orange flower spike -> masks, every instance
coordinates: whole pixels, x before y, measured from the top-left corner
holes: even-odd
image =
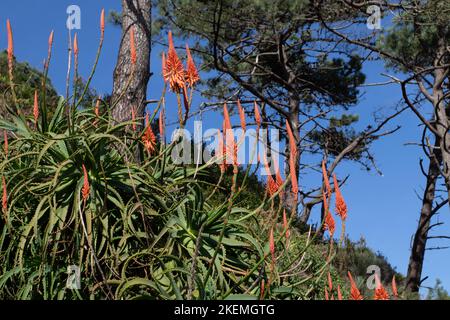
[[[330,235],[330,238],[332,238],[335,230],[335,222],[330,212],[329,212],[326,195],[323,191],[323,196],[324,212],[325,216],[324,221],[324,227],[323,225],[324,230],[328,230]]]
[[[130,29],[130,57],[132,65],[135,65],[137,60],[136,54],[135,39],[134,27],[133,25]]]
[[[334,234],[335,230],[335,223],[334,219],[329,211],[325,218],[325,230],[326,228],[329,232],[330,238],[332,238]]]
[[[223,110],[224,114],[225,128],[227,130],[231,130],[232,128],[229,114],[228,110],[227,105],[228,104],[224,103]]]
[[[327,194],[328,198],[332,197],[331,196],[331,188],[330,183],[328,177],[327,169],[326,168],[325,161],[322,161],[322,173],[324,181]]]
[[[389,300],[389,296],[386,290],[383,286],[377,274],[375,273],[376,288],[374,294],[374,300]]]
[[[225,143],[226,147],[227,159],[233,158],[233,163],[237,162],[236,161],[236,154],[234,137],[233,136],[231,123],[227,105],[225,102],[223,107],[224,119],[224,127]]]
[[[35,90],[34,99],[33,114],[35,123],[37,126],[39,115],[39,111],[38,98],[38,94],[37,90]]]
[[[343,300],[343,298],[340,288],[339,284],[337,287],[338,299],[339,300]]]
[[[293,132],[290,125],[288,120],[286,120],[286,128],[288,136],[289,144],[290,149],[293,154],[296,155],[297,153],[297,146],[295,138],[293,134]]]
[[[146,126],[144,134],[142,137],[142,141],[143,141],[145,147],[151,155],[154,152],[156,144],[156,137],[152,130],[151,125],[149,119],[149,115],[147,112],[146,116],[145,123]]]
[[[54,37],[54,31],[52,30],[49,36],[48,41],[48,52],[51,53]]]
[[[78,44],[78,40],[77,33],[75,33],[73,43],[73,48],[75,61],[78,61],[78,55],[79,51]]]
[[[284,182],[282,177],[281,176],[280,171],[278,167],[278,166],[277,164],[276,175],[276,183],[279,189],[283,184]]]
[[[13,35],[11,26],[10,21],[11,20],[7,19],[7,30],[8,46],[7,51],[8,57],[8,61],[11,66],[12,64],[14,53]]]
[[[274,241],[273,228],[271,228],[269,236],[269,247],[272,258],[272,261],[275,262],[275,245]]]
[[[8,154],[9,145],[8,142],[8,137],[7,132],[8,131],[4,130],[4,150],[6,157]]]
[[[255,120],[257,127],[257,129],[258,131],[261,126],[262,120],[261,121],[261,116],[258,105],[257,104],[255,100],[254,102],[254,106]]]
[[[398,292],[395,278],[395,274],[392,279],[392,285],[391,283],[393,296],[397,298],[398,296]]]
[[[333,287],[332,279],[330,274],[329,272],[327,273],[328,287],[330,292],[332,291]]]
[[[6,177],[2,176],[3,195],[2,200],[2,206],[4,213],[7,209],[7,190],[5,178]]]
[[[348,272],[348,276],[351,284],[351,288],[350,299],[353,300],[363,300],[363,296],[361,295],[359,290],[356,285],[355,281],[354,281],[350,272],[349,270]]]
[[[173,42],[172,33],[173,32],[169,31],[168,36],[169,48],[163,69],[163,76],[165,81],[169,83],[171,90],[178,93],[184,88],[185,84],[185,74],[184,70],[183,65],[177,54]]]
[[[277,191],[276,182],[273,180],[272,173],[269,167],[266,153],[264,150],[263,157],[263,164],[266,172],[267,178],[267,191],[268,191],[270,196],[272,196]]]
[[[187,61],[186,80],[190,87],[192,88],[200,79],[198,71],[195,65],[195,63],[191,55],[190,50],[188,44],[186,44]]]
[[[144,136],[144,141],[146,149],[148,150],[151,155],[154,152],[156,143],[156,137],[150,125],[148,126],[147,127],[146,132]]]
[[[298,189],[298,183],[297,176],[295,168],[294,156],[291,152],[289,160],[289,167],[291,179],[291,190],[294,196],[296,201],[297,201]]]
[[[226,169],[226,162],[224,158],[223,158],[225,153],[224,152],[224,146],[223,137],[221,132],[218,128],[217,130],[218,144],[217,157],[218,155],[219,166],[222,174],[223,173],[224,173]]]
[[[94,111],[96,116],[99,117],[100,113],[99,108],[100,110],[100,105],[101,99],[102,98],[98,97],[95,107]]]
[[[100,17],[100,24],[101,36],[103,37],[105,29],[105,11],[106,10],[102,9]]]
[[[81,189],[82,194],[82,198],[84,202],[85,201],[88,199],[90,192],[90,187],[89,183],[88,174],[84,164],[82,164],[83,173],[84,177],[82,191]]]
[[[345,221],[347,217],[347,207],[343,197],[341,193],[337,179],[335,174],[333,174],[334,185],[336,198],[335,204],[335,208],[336,214],[340,216],[343,221]]]
[[[275,181],[270,174],[269,176],[268,174],[267,179],[267,190],[269,194],[270,198],[271,197],[278,191],[278,187]]]
[[[245,133],[246,129],[246,125],[245,112],[240,102],[240,100],[237,100],[237,104],[239,115],[241,126],[242,129]]]
[[[286,128],[288,135],[289,144],[290,150],[289,165],[291,180],[291,190],[294,195],[296,200],[297,200],[298,188],[298,183],[297,176],[295,168],[295,164],[297,152],[297,148],[294,135],[293,134],[291,127],[288,120],[286,120]]]

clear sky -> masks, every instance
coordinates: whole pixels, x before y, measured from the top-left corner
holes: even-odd
[[[337,176],[350,175],[349,183],[341,188],[349,208],[347,224],[347,231],[351,239],[357,240],[361,237],[365,238],[369,247],[382,253],[399,272],[406,274],[410,251],[410,245],[417,223],[421,202],[417,195],[422,196],[425,180],[420,172],[419,159],[424,157],[421,149],[415,146],[408,146],[404,143],[419,141],[422,130],[416,118],[408,109],[387,128],[394,128],[397,124],[403,127],[395,134],[375,142],[372,150],[383,176],[378,175],[375,171],[367,172],[354,163],[345,163],[337,169]],[[51,30],[55,31],[54,49],[49,76],[60,94],[65,93],[65,81],[67,66],[67,47],[66,10],[69,5],[76,4],[81,8],[81,29],[77,31],[79,37],[80,59],[80,72],[84,79],[88,77],[95,55],[99,37],[99,20],[100,10],[104,7],[107,13],[111,10],[120,10],[120,0],[38,0],[1,0],[0,5],[0,48],[7,48],[6,19],[10,18],[14,34],[15,54],[18,61],[26,61],[38,69],[42,69],[43,61],[46,56],[48,36]],[[352,110],[360,115],[359,129],[372,122],[372,113],[381,108],[386,115],[393,111],[396,104],[400,99],[400,88],[395,85],[376,87],[366,87],[361,89],[364,93],[359,103]],[[120,38],[120,28],[107,24],[103,50],[92,85],[99,93],[110,93],[112,86],[112,75],[116,60]],[[434,286],[435,278],[440,278],[446,288],[450,288],[450,275],[448,271],[450,255],[450,250],[427,250],[423,276],[429,277],[423,284],[427,286]],[[162,87],[160,54],[165,48],[157,46],[152,50],[151,68],[154,75],[149,83],[148,98],[159,99]],[[385,72],[382,62],[371,62],[364,67],[368,83],[387,81],[380,73]],[[447,222],[433,234],[445,234],[449,227],[449,208],[444,206],[439,217],[441,222]],[[208,114],[206,126],[221,123],[221,113]],[[176,110],[169,107],[168,115],[169,119],[176,119]],[[430,245],[447,246],[446,242],[431,240]],[[195,97],[194,105],[201,103],[201,98]],[[320,175],[306,178],[320,180]]]

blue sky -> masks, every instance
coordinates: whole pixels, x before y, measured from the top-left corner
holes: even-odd
[[[347,224],[347,231],[351,239],[356,240],[363,236],[371,248],[382,253],[399,272],[405,274],[410,252],[410,243],[416,227],[421,203],[417,195],[421,196],[425,182],[419,168],[419,159],[424,156],[421,149],[415,146],[404,146],[409,142],[417,142],[420,137],[422,130],[416,117],[408,109],[387,128],[394,128],[397,124],[403,127],[395,134],[375,142],[372,150],[383,176],[378,175],[375,171],[367,172],[353,163],[343,163],[337,170],[337,176],[350,175],[349,183],[341,188],[349,208]],[[81,30],[77,30],[79,38],[80,58],[80,74],[86,79],[94,60],[99,37],[99,20],[100,10],[104,7],[107,13],[111,10],[120,10],[120,1],[102,0],[57,0],[14,0],[2,0],[0,4],[0,48],[7,48],[6,19],[10,18],[14,33],[15,54],[18,61],[26,61],[40,70],[47,51],[47,39],[51,30],[55,31],[53,55],[49,75],[53,84],[62,95],[65,90],[65,80],[67,65],[67,47],[66,10],[69,5],[75,4],[81,7]],[[359,104],[352,109],[360,115],[360,129],[372,121],[372,113],[381,108],[386,115],[393,111],[396,104],[400,99],[400,88],[395,85],[362,88],[364,94]],[[99,93],[110,93],[112,85],[112,75],[116,61],[120,37],[120,29],[111,25],[107,25],[103,50],[92,85]],[[434,286],[435,278],[440,278],[446,288],[450,288],[450,277],[448,266],[450,251],[446,250],[427,251],[423,275],[430,277],[423,284],[427,286]],[[164,48],[157,46],[152,50],[151,68],[154,73],[149,85],[148,98],[153,99],[159,98],[162,87],[160,53]],[[368,83],[387,81],[380,73],[385,72],[382,62],[371,62],[364,67]],[[438,229],[442,235],[449,229],[448,206],[441,209],[440,221],[448,223]],[[208,114],[208,124],[221,123],[221,113]],[[168,118],[175,119],[176,111],[169,109]],[[446,242],[434,241],[429,244],[445,246]],[[193,104],[198,106],[202,98],[196,97]],[[320,175],[306,178],[320,180]],[[313,221],[318,213],[313,213]]]

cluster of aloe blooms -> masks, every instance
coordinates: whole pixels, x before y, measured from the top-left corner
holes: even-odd
[[[330,273],[328,273],[328,286],[325,286],[325,300],[335,300],[334,292],[337,294],[337,300],[344,300],[339,284],[334,288],[332,280]],[[377,274],[375,274],[375,279],[376,285],[373,298],[375,300],[389,300],[390,298],[388,291],[384,287],[381,282]],[[360,292],[350,272],[348,272],[348,276],[351,284],[350,293],[348,299],[351,300],[363,300],[364,298]],[[392,296],[394,299],[398,299],[398,292],[395,278],[394,274],[391,284]]]
[[[198,71],[189,49],[188,43],[186,46],[186,52],[187,56],[186,69],[183,64],[176,51],[174,46],[172,32],[168,32],[168,42],[169,46],[167,54],[162,53],[162,73],[165,85],[163,95],[165,92],[167,84],[171,91],[177,94],[178,102],[178,114],[180,127],[184,127],[189,114],[190,105],[192,102],[193,90],[195,85],[200,79]],[[155,151],[156,141],[156,137],[151,127],[149,116],[147,112],[145,123],[146,123],[142,140],[147,151],[151,154]],[[165,123],[165,114],[164,107],[160,109],[159,118],[159,131],[162,143],[164,143]],[[136,52],[134,40],[134,29],[130,28],[130,43],[131,59],[133,66],[136,62]],[[133,129],[136,130],[135,122],[136,116],[135,110],[132,107],[131,114],[132,112]],[[180,95],[182,95],[185,109],[184,116],[182,112]]]
[[[331,198],[333,192],[328,176],[328,172],[326,166],[325,161],[322,161],[322,173],[324,184],[324,188],[322,189],[322,193],[324,212],[324,219],[323,226],[324,230],[328,230],[331,241],[333,241],[333,237],[335,230],[335,221],[329,209]],[[342,226],[341,241],[342,243],[345,231],[345,223],[347,216],[347,207],[344,199],[340,190],[338,181],[335,174],[333,172],[334,192],[336,197],[335,202],[335,211],[337,215],[341,218]]]
[[[330,244],[333,245],[333,237],[335,230],[335,221],[329,209],[331,198],[333,191],[329,181],[327,168],[326,167],[325,161],[322,161],[322,173],[324,184],[324,190],[322,191],[324,214],[323,229],[328,231],[330,238]],[[335,174],[333,174],[334,192],[336,197],[335,202],[335,212],[341,219],[342,230],[341,235],[341,243],[345,234],[345,223],[347,216],[347,206],[340,190],[338,181]],[[375,283],[376,285],[373,298],[375,300],[389,300],[389,294],[382,284],[377,274],[375,274]],[[350,272],[348,272],[348,277],[350,281],[351,289],[349,297],[350,300],[364,300]],[[333,285],[330,273],[328,271],[328,287],[325,287],[325,300],[334,300]],[[398,297],[398,292],[394,274],[391,285],[392,291],[392,295],[396,300]],[[341,291],[339,284],[336,288],[337,300],[344,300]]]

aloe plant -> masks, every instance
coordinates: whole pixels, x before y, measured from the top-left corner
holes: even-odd
[[[211,161],[199,167],[177,165],[169,156],[177,141],[157,145],[151,127],[155,117],[164,102],[165,89],[151,117],[147,115],[144,129],[138,127],[144,121],[133,113],[132,120],[116,124],[111,115],[117,101],[108,102],[98,99],[81,105],[99,60],[103,39],[103,29],[96,60],[90,76],[79,96],[76,89],[73,97],[61,98],[54,112],[49,112],[44,93],[39,106],[36,98],[33,116],[13,112],[9,118],[0,120],[0,131],[6,132],[0,167],[3,184],[2,218],[0,222],[0,299],[210,299],[257,298],[305,299],[320,296],[323,285],[323,275],[332,258],[327,246],[321,246],[325,254],[317,254],[313,235],[302,235],[291,228],[293,217],[280,216],[283,208],[280,197],[289,178],[284,182],[277,181],[276,190],[258,200],[257,205],[251,206],[244,195],[254,189],[255,177],[249,178],[250,166],[240,168],[235,161],[232,173],[222,172],[217,182],[211,181],[216,164]],[[67,287],[68,271],[73,265],[80,269],[81,287],[75,289]],[[180,127],[184,126],[192,100],[186,99],[186,114],[180,118]],[[182,110],[180,98],[177,110]],[[51,50],[50,42],[47,69]],[[219,186],[222,181],[229,185]],[[290,237],[285,236],[290,228]]]

